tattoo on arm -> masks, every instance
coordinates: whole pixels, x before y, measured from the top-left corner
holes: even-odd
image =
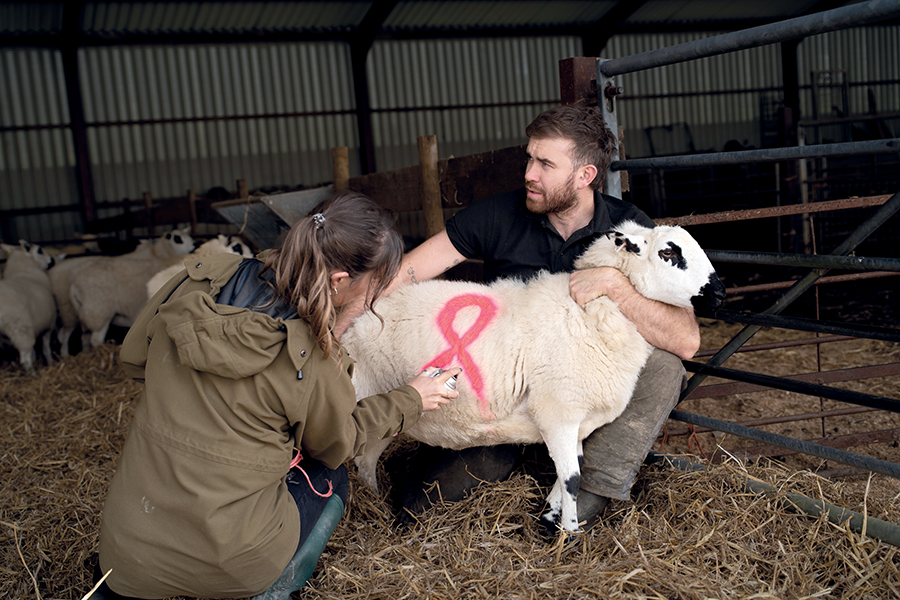
[[[444,269],[444,272],[446,272],[458,265],[460,262],[460,261],[456,259],[454,260],[453,261],[451,265],[450,265]]]
[[[417,279],[415,275],[415,272],[413,267],[409,267],[407,271],[410,277],[410,280],[412,284],[416,284],[418,283]]]

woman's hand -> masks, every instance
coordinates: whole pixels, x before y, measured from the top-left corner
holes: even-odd
[[[439,409],[441,405],[448,403],[459,396],[458,391],[449,389],[444,385],[450,378],[458,375],[462,372],[461,368],[456,367],[448,369],[436,376],[432,376],[437,369],[433,367],[428,367],[408,383],[419,392],[422,398],[423,410],[428,411]]]

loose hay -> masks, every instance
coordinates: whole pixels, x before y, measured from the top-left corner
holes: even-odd
[[[857,481],[837,482],[766,460],[747,466],[731,462],[688,473],[661,466],[644,467],[629,502],[613,502],[602,525],[589,533],[547,540],[540,536],[537,520],[546,491],[530,476],[519,471],[508,482],[483,486],[463,502],[433,508],[407,529],[394,528],[388,504],[359,481],[352,467],[349,509],[328,545],[309,586],[295,596],[302,599],[456,598],[775,599],[822,598],[875,599],[900,597],[898,548],[784,507],[779,496],[745,493],[741,482],[747,473],[785,492],[794,492],[900,524],[900,488],[895,480],[879,475]],[[15,366],[0,370],[4,443],[1,466],[6,476],[0,495],[0,523],[5,537],[0,564],[0,598],[81,598],[89,589],[102,503],[141,388],[126,378],[116,362],[117,347],[108,345],[40,370],[37,378],[28,378]]]

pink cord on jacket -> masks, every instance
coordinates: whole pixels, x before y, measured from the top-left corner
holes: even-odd
[[[296,453],[290,464],[290,468],[297,468],[305,477],[312,491],[317,495],[323,498],[327,498],[331,496],[333,492],[333,485],[330,480],[326,480],[329,488],[328,492],[324,494],[319,492],[314,488],[308,475],[305,470],[301,467],[299,465],[303,458],[301,453],[295,449]]]

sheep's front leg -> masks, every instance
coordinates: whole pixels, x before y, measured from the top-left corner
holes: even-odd
[[[545,526],[553,526],[557,524],[564,530],[577,531],[578,527],[576,500],[580,484],[581,445],[578,439],[578,423],[573,424],[557,424],[542,435],[557,472],[557,480],[548,498],[549,511],[542,516]]]

